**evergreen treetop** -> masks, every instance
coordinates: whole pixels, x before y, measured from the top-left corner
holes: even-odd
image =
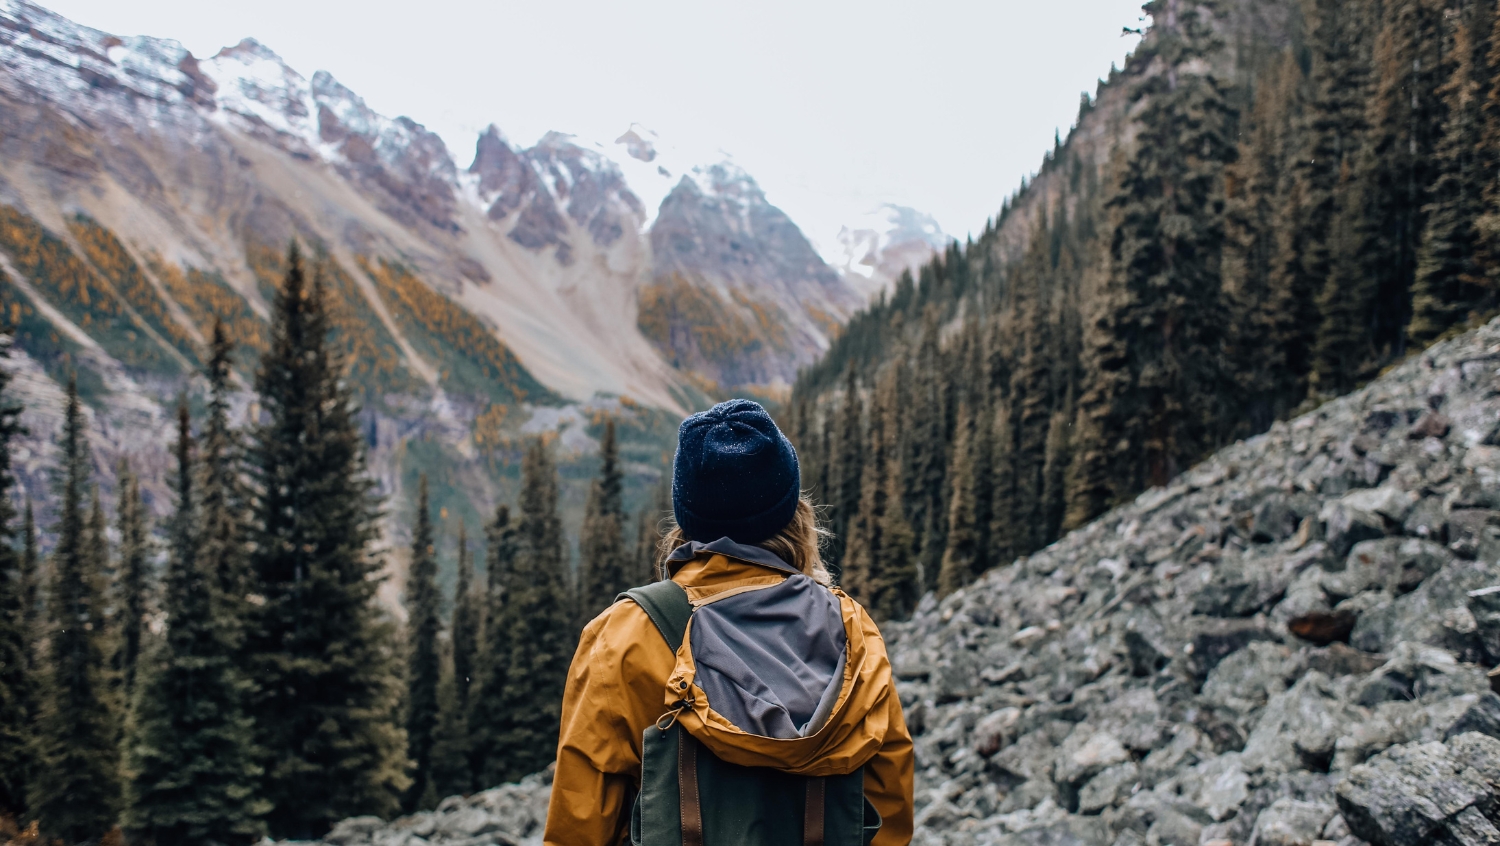
[[[75,380],[69,380],[63,428],[60,509],[48,596],[49,633],[42,694],[36,723],[34,777],[28,784],[28,807],[44,835],[75,843],[98,840],[115,825],[120,799],[118,740],[119,719],[107,649],[104,576],[97,548],[91,548],[89,524],[83,512],[83,498],[88,487],[91,467],[85,421]]]
[[[365,465],[364,447],[349,388],[340,381],[338,359],[327,343],[328,324],[320,275],[308,287],[296,243],[289,250],[286,275],[274,301],[271,341],[255,379],[263,416],[253,432],[247,459],[253,481],[251,591],[256,600],[249,628],[246,668],[258,683],[249,708],[256,718],[263,768],[262,795],[274,804],[268,820],[272,836],[308,838],[320,835],[338,820],[364,814],[391,815],[410,782],[406,774],[405,737],[396,715],[400,695],[393,628],[371,601],[379,585],[380,562],[369,550],[376,536],[377,501]]]

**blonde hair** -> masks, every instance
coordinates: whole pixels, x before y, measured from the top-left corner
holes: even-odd
[[[793,518],[775,535],[754,545],[770,551],[799,571],[825,587],[831,585],[831,577],[821,558],[821,547],[831,534],[818,523],[817,508],[807,495],[803,494],[799,499]],[[677,548],[694,540],[670,516],[658,546],[658,574],[665,574],[668,558]]]

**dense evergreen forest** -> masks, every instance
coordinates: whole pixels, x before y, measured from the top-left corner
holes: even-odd
[[[365,444],[340,351],[332,344],[322,263],[308,275],[294,243],[276,293],[272,322],[254,385],[260,416],[242,429],[230,425],[233,351],[223,323],[215,323],[205,356],[205,419],[193,421],[185,398],[177,412],[174,514],[154,528],[126,466],[112,531],[92,475],[87,418],[75,381],[69,382],[54,526],[37,529],[29,500],[18,510],[10,460],[22,410],[5,394],[9,376],[0,367],[0,837],[19,843],[249,844],[264,836],[302,839],[320,835],[345,817],[433,807],[443,797],[515,779],[543,768],[554,758],[563,684],[580,627],[625,588],[653,579],[660,502],[640,513],[635,544],[628,544],[615,426],[608,422],[581,542],[587,564],[575,579],[558,512],[558,474],[547,439],[535,439],[526,450],[519,508],[497,506],[483,543],[471,545],[459,526],[457,593],[443,597],[437,582],[438,545],[425,477],[421,483],[401,622],[374,601],[384,571],[377,526],[383,506],[365,469]]]
[[[1258,5],[1256,14],[1281,16],[1274,36],[1245,22],[1247,5],[1227,0],[1156,0],[1144,6],[1154,25],[1128,62],[1084,101],[1077,127],[975,240],[951,247],[851,321],[824,360],[800,374],[787,416],[836,539],[833,555],[851,592],[886,617],[904,616],[925,590],[947,591],[1043,545],[1151,486],[1162,484],[1216,447],[1265,430],[1275,421],[1360,384],[1417,348],[1494,313],[1500,302],[1500,8],[1491,0],[1313,0]]]

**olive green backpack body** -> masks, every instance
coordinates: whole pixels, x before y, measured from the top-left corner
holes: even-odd
[[[721,761],[674,720],[665,720],[644,729],[641,786],[633,807],[630,831],[633,846],[868,846],[880,826],[880,817],[864,797],[863,769],[833,777],[805,777],[767,768],[744,767]],[[661,581],[620,595],[636,602],[648,615],[674,653],[679,649],[694,609],[682,587],[671,581]]]

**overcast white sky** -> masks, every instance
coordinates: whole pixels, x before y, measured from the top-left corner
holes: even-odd
[[[423,0],[419,2],[304,0],[38,0],[80,23],[120,35],[150,35],[177,39],[202,58],[252,35],[306,76],[325,68],[382,114],[409,116],[443,136],[461,167],[469,164],[477,132],[493,121],[514,141],[528,145],[550,129],[608,143],[636,121],[685,151],[728,151],[826,253],[841,226],[889,201],[928,212],[952,235],[976,232],[1076,116],[1079,97],[1136,45],[1121,27],[1140,25],[1140,0],[863,0],[743,0],[734,4],[712,0],[489,0]]]

